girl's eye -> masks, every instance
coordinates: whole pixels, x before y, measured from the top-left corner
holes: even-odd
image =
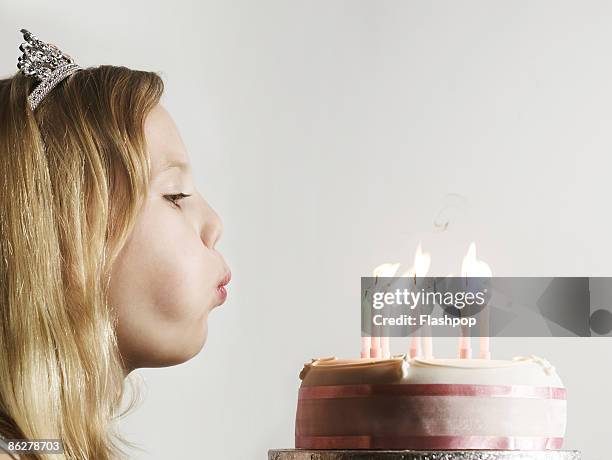
[[[177,194],[164,195],[165,198],[169,201],[175,206],[179,208],[181,206],[177,203],[182,199],[191,196],[190,194],[179,193]]]

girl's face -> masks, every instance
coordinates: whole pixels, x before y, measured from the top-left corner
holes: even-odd
[[[229,282],[230,271],[215,246],[222,232],[221,220],[195,188],[185,147],[174,123],[167,111],[159,103],[150,113],[145,122],[145,135],[152,168],[150,191],[133,231],[111,270],[109,301],[118,316],[117,332],[120,351],[128,372],[138,367],[160,367],[181,363],[195,356],[204,345],[207,335],[207,321],[209,312],[224,302],[227,294],[223,286]]]

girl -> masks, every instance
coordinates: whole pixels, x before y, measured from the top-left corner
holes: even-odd
[[[122,443],[114,428],[126,376],[138,367],[160,367],[181,363],[196,355],[206,341],[208,313],[226,299],[230,271],[215,246],[222,232],[219,218],[196,189],[187,153],[172,118],[159,102],[163,91],[162,79],[154,73],[109,66],[82,69],[55,47],[37,39],[25,30],[18,74],[0,81],[0,436],[5,440],[61,439],[65,458],[104,460],[124,456]],[[18,451],[8,449],[4,442],[4,458],[17,458]],[[27,454],[29,458],[48,458],[40,451]]]

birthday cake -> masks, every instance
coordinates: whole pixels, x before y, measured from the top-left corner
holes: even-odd
[[[484,449],[507,450],[556,450],[562,447],[566,424],[566,390],[554,369],[546,360],[533,356],[515,358],[511,360],[408,358],[403,354],[387,359],[366,358],[350,360],[331,358],[315,359],[305,364],[300,374],[300,384],[295,429],[295,447],[305,449],[380,449],[399,450],[410,449],[427,450]]]

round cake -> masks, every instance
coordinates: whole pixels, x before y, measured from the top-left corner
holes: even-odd
[[[333,358],[315,359],[305,364],[300,374],[301,384],[299,391],[295,430],[295,447],[305,449],[398,449],[443,450],[470,449],[523,450],[554,450],[562,447],[566,424],[566,391],[561,380],[549,362],[536,356],[518,357],[511,360],[409,358],[401,354],[388,359],[367,359],[344,360]]]

